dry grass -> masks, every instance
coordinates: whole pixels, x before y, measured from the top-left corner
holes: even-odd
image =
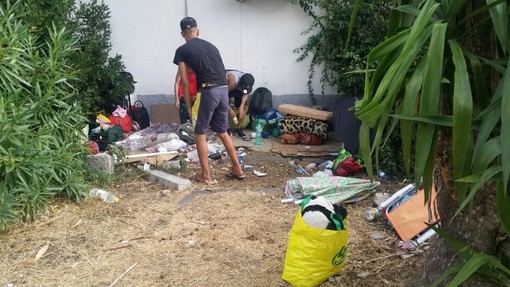
[[[169,191],[159,184],[150,182],[142,175],[131,172],[125,181],[110,189],[121,197],[119,204],[108,204],[90,198],[80,205],[56,200],[47,214],[34,223],[16,226],[0,235],[0,287],[12,283],[14,287],[25,286],[288,286],[281,278],[288,236],[297,209],[294,205],[281,203],[285,181],[297,176],[284,158],[276,154],[248,153],[247,160],[268,173],[267,177],[257,177],[252,174],[244,181],[229,181],[222,176],[227,168],[226,163],[218,163],[212,167],[219,184],[210,188],[194,182],[193,188],[183,192]],[[401,286],[422,263],[424,256],[419,255],[404,259],[395,243],[395,234],[385,226],[382,220],[372,223],[364,221],[361,216],[363,210],[371,204],[372,197],[360,203],[347,205],[350,218],[348,262],[340,273],[320,286]],[[383,185],[377,190],[393,192],[401,187],[393,185]],[[198,167],[190,165],[182,177],[190,177]],[[48,244],[46,252],[36,261],[37,253]],[[376,241],[371,236],[375,232],[385,237]]]

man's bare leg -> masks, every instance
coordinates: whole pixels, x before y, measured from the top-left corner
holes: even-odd
[[[233,175],[238,176],[243,174],[243,172],[240,166],[234,144],[230,136],[225,132],[221,133],[217,133],[218,136],[222,142],[225,148],[227,153],[231,160],[233,168]]]
[[[208,146],[206,138],[206,134],[195,134],[196,136],[196,140],[197,150],[199,161],[201,168],[201,174],[203,179],[210,182],[212,180],[210,174],[208,164]],[[236,159],[237,161],[237,156]]]

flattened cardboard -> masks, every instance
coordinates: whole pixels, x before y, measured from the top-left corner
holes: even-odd
[[[431,195],[431,219],[429,222],[429,210],[428,206],[424,201],[424,189],[420,189],[417,193],[402,203],[400,205],[390,212],[386,213],[386,216],[393,226],[397,235],[404,241],[412,240],[416,236],[427,229],[429,228],[424,222],[435,224],[439,221],[437,210],[436,195],[435,188],[432,188]]]
[[[154,104],[156,105],[151,105],[151,118],[153,123],[180,123],[179,111],[176,109],[174,104]]]
[[[138,162],[149,163],[153,165],[161,165],[161,164],[178,156],[179,154],[176,152],[168,152],[164,153],[149,153],[135,154],[127,155],[123,162],[124,163]]]
[[[328,141],[324,144],[319,146],[306,145],[302,144],[283,144],[278,141],[273,142],[272,151],[279,153],[284,157],[291,156],[315,157],[330,156],[330,154],[338,152],[340,142],[336,141]]]
[[[292,104],[281,104],[276,108],[279,112],[292,115],[309,118],[325,121],[331,121],[334,113],[327,111],[323,111],[308,107],[301,106]]]

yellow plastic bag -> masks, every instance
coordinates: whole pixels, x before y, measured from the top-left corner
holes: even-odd
[[[283,270],[282,279],[293,286],[316,286],[341,270],[347,259],[348,229],[336,231],[337,230],[320,229],[309,225],[304,222],[301,215],[301,210],[299,209],[290,232]],[[347,217],[343,221],[344,226],[347,226]]]
[[[199,91],[196,96],[195,100],[192,107],[192,116],[191,116],[193,127],[194,125],[195,127],[198,116],[198,112],[201,98],[201,94]]]

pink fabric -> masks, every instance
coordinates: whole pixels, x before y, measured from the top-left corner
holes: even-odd
[[[121,107],[118,105],[117,104],[117,109],[112,113],[113,115],[121,118],[124,118],[127,114],[126,110]]]

